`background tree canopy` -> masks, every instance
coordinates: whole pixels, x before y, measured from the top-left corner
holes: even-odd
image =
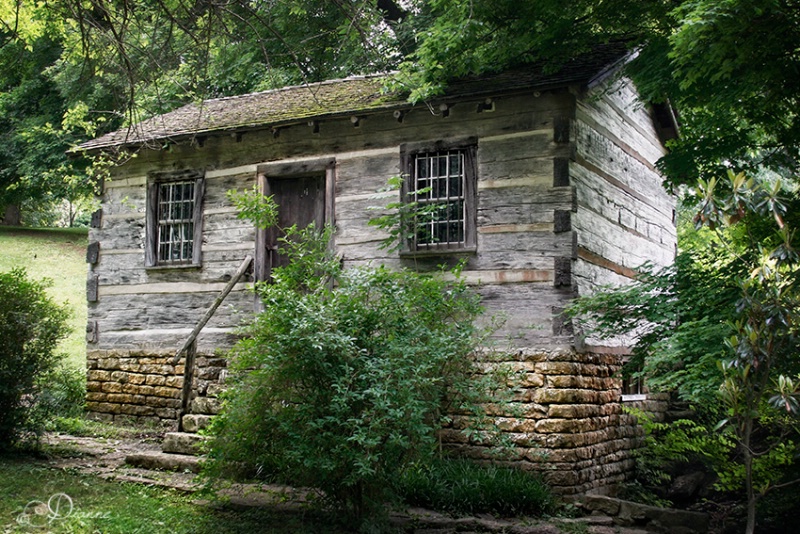
[[[796,0],[607,0],[603,1],[421,0],[277,0],[215,2],[175,0],[58,0],[42,3],[1,0],[0,5],[0,113],[4,141],[0,155],[0,204],[40,203],[54,199],[86,196],[91,179],[82,166],[62,155],[66,148],[89,137],[179,106],[187,102],[357,74],[399,70],[393,87],[408,91],[411,99],[425,99],[441,92],[450,79],[541,61],[553,68],[603,42],[623,42],[637,55],[625,66],[648,101],[669,101],[678,110],[682,131],[661,164],[670,185],[689,184],[731,167],[738,171],[765,166],[788,177],[797,173],[800,139],[797,112],[800,83],[800,3]]]

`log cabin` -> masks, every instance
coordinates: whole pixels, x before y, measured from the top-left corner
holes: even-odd
[[[507,358],[523,376],[518,412],[499,419],[517,446],[516,464],[545,471],[551,485],[565,494],[583,492],[620,482],[633,467],[631,453],[641,432],[623,410],[624,394],[618,373],[626,348],[588,343],[561,313],[574,296],[590,293],[603,284],[626,284],[646,260],[660,267],[671,263],[676,251],[675,200],[662,187],[655,163],[666,153],[664,143],[678,131],[670,108],[641,102],[631,81],[617,74],[624,55],[611,47],[577,58],[554,73],[533,67],[452,82],[443,95],[425,103],[409,103],[402,92],[386,92],[384,76],[362,76],[194,103],[85,143],[79,149],[89,154],[113,153],[119,161],[102,185],[100,210],[92,217],[88,254],[87,407],[96,417],[108,420],[149,420],[195,430],[220,409],[217,397],[225,379],[225,350],[235,342],[237,329],[257,308],[251,283],[269,278],[270,269],[280,262],[274,235],[240,218],[225,192],[255,188],[274,197],[280,207],[280,224],[330,223],[336,227],[333,245],[345,266],[375,265],[424,268],[463,258],[464,275],[480,294],[488,314],[501,314],[506,320],[497,336],[505,340]],[[424,201],[447,205],[420,235],[397,253],[379,248],[385,235],[367,223],[376,213],[369,208],[400,200],[400,192],[384,189],[390,176],[402,176],[407,192],[432,186]],[[445,436],[466,455],[481,458],[483,453],[454,429],[444,429]],[[208,311],[226,289],[230,291],[212,315]],[[627,399],[649,402],[642,395]]]

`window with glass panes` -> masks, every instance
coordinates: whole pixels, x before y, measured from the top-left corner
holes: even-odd
[[[419,153],[413,156],[412,170],[413,176],[412,193],[414,201],[418,203],[423,214],[417,218],[414,232],[416,249],[421,250],[433,248],[460,248],[465,246],[467,229],[466,176],[466,151],[462,149]]]
[[[194,238],[194,215],[195,181],[170,182],[158,184],[158,235],[157,242],[159,263],[174,264],[192,263]]]
[[[147,193],[145,261],[145,267],[196,267],[201,265],[202,217],[202,208],[204,188],[203,172],[195,170],[181,170],[183,171],[153,172],[148,176]]]

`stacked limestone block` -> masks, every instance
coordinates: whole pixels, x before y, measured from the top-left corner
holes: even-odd
[[[631,452],[640,445],[643,432],[633,416],[624,412],[621,397],[621,380],[617,375],[621,365],[619,354],[582,353],[567,349],[545,351],[525,349],[502,358],[500,363],[508,365],[515,371],[516,394],[508,411],[502,414],[497,407],[490,408],[498,424],[514,444],[514,450],[503,461],[528,469],[542,472],[555,491],[562,494],[576,494],[611,486],[625,480],[635,467]],[[117,421],[150,421],[172,427],[176,426],[180,410],[183,365],[172,365],[173,354],[155,355],[151,352],[109,350],[90,352],[87,389],[89,410],[102,419]],[[224,387],[226,359],[211,355],[197,355],[188,430],[192,431],[207,424],[208,417],[219,412],[218,396]],[[452,424],[441,433],[448,446],[466,457],[482,460],[497,460],[490,449],[459,432],[469,424],[468,417],[454,417]],[[629,405],[661,418],[668,405],[666,396],[652,396]]]
[[[510,357],[506,363],[518,371],[518,393],[513,403],[514,417],[497,414],[497,421],[515,445],[515,450],[505,461],[532,470],[541,471],[554,490],[562,494],[581,493],[622,482],[634,467],[632,452],[640,443],[643,432],[634,417],[624,412],[621,400],[621,379],[616,376],[620,368],[620,356],[615,354],[580,353],[570,350],[537,351],[523,350]],[[470,423],[467,418],[455,418],[451,427],[444,430],[443,437],[450,447],[465,456],[483,460],[493,459],[492,451],[458,432]],[[667,407],[659,405],[646,406],[663,410]]]
[[[184,368],[182,359],[177,365],[173,364],[174,353],[159,353],[152,351],[126,350],[94,350],[87,353],[87,409],[97,419],[116,422],[156,423],[168,427],[176,427],[180,411]],[[197,355],[192,397],[218,391],[217,381],[223,376],[226,359],[208,355]],[[196,398],[191,405],[200,404]],[[211,401],[205,404],[215,404]]]

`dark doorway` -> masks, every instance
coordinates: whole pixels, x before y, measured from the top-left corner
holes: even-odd
[[[320,230],[324,226],[326,218],[325,208],[326,204],[325,174],[316,175],[267,178],[267,194],[271,194],[278,206],[278,223],[277,228],[267,229],[265,242],[266,250],[267,275],[272,268],[285,265],[289,262],[285,255],[278,252],[280,244],[279,239],[285,235],[283,229],[296,225],[300,229],[305,228],[312,223]]]

